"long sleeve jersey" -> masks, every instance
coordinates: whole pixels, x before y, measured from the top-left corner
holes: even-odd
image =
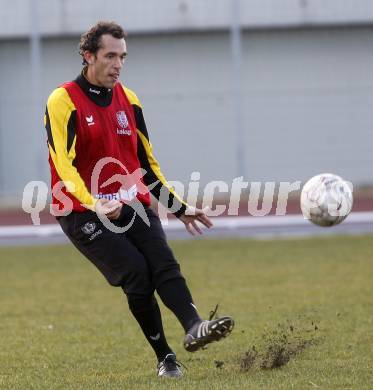
[[[135,197],[146,206],[150,204],[149,191],[167,207],[172,209],[177,217],[184,213],[187,206],[167,182],[153,153],[140,102],[135,93],[118,82],[112,90],[91,85],[81,73],[74,81],[65,83],[53,91],[48,100],[45,116],[45,125],[48,137],[49,159],[51,172],[52,206],[56,213],[65,214],[73,211],[82,212],[93,208],[98,198],[117,199],[124,203],[132,201]]]

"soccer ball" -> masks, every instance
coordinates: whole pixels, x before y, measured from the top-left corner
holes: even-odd
[[[321,226],[326,227],[336,225],[340,223],[347,217],[351,210],[353,202],[352,189],[352,185],[348,183],[338,176],[330,173],[325,173],[312,177],[304,186],[301,193],[301,208],[304,218],[308,219],[315,224]]]

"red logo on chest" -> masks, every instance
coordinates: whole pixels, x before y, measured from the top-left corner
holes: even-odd
[[[116,131],[118,135],[125,135],[130,136],[131,134],[131,130],[129,127],[129,123],[126,115],[124,111],[117,111],[116,114],[117,121],[120,127],[121,128],[117,128],[117,131]]]
[[[129,123],[126,115],[124,111],[119,111],[116,113],[117,121],[120,127],[125,128],[127,128]]]

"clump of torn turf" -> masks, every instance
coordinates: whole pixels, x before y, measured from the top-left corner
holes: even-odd
[[[246,371],[250,369],[254,364],[256,360],[258,355],[258,351],[257,351],[255,346],[252,347],[252,348],[245,352],[245,354],[240,360],[240,366],[241,370]]]
[[[254,367],[265,370],[278,368],[283,366],[309,346],[315,344],[318,339],[318,334],[319,326],[313,321],[305,320],[299,317],[297,321],[288,321],[283,324],[279,324],[274,328],[267,328],[264,332],[261,339],[257,344],[252,346],[239,360],[241,371],[247,371]]]

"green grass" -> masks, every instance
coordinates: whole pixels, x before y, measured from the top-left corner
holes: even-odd
[[[231,314],[236,319],[236,328],[229,338],[200,352],[189,354],[181,347],[183,332],[171,313],[162,306],[166,333],[180,360],[188,367],[182,380],[159,380],[155,375],[155,358],[130,314],[120,289],[110,287],[92,265],[70,246],[18,248],[0,248],[0,389],[240,389],[342,389],[372,389],[373,383],[373,236],[318,239],[267,241],[243,240],[200,240],[170,243],[178,257],[200,312],[205,316],[219,303],[219,314]],[[266,355],[280,345],[289,348],[303,343],[298,354],[290,354],[288,363],[279,368],[261,368]],[[254,344],[259,354],[251,368],[242,371],[240,360]],[[214,361],[224,362],[218,369]]]

